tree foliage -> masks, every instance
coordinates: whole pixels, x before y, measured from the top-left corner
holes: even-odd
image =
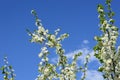
[[[63,48],[61,43],[64,39],[69,37],[69,34],[66,33],[62,34],[59,37],[59,33],[60,29],[55,30],[54,33],[50,33],[48,29],[45,29],[42,24],[40,19],[38,18],[37,13],[33,10],[30,12],[34,15],[35,19],[35,24],[37,27],[37,31],[36,29],[33,33],[28,30],[27,30],[30,37],[31,35],[31,40],[29,41],[40,44],[41,48],[41,50],[38,56],[40,59],[39,65],[38,66],[38,70],[39,74],[35,80],[76,80],[77,75],[75,75],[79,72],[82,72],[82,75],[80,80],[85,80],[87,75],[87,65],[89,61],[90,55],[89,53],[86,57],[86,59],[84,65],[78,65],[77,62],[78,58],[83,54],[81,52],[74,55],[71,63],[69,63],[67,58],[65,55],[65,51]],[[105,3],[105,5],[100,4],[99,3],[97,7],[100,29],[102,31],[102,35],[100,36],[96,36],[94,37],[97,42],[96,46],[94,48],[94,56],[98,59],[101,64],[101,65],[98,70],[99,71],[103,74],[103,76],[104,80],[120,80],[120,46],[116,46],[117,39],[119,34],[118,32],[118,28],[114,25],[115,21],[112,17],[116,14],[112,11],[111,4],[112,0],[106,0]],[[4,58],[5,65],[0,68],[4,76],[3,79],[6,80],[15,80],[15,75],[11,65],[8,64],[7,57]],[[51,63],[50,60],[49,55],[54,54],[56,53],[58,57],[58,59],[57,63]],[[57,51],[54,53],[51,52],[50,49]]]
[[[39,29],[35,30],[36,31],[32,33],[30,32],[29,31],[29,35],[32,36],[31,42],[33,42],[41,44],[42,48],[41,47],[41,52],[39,54],[39,58],[41,58],[41,60],[39,64],[39,69],[38,67],[39,74],[37,78],[35,79],[38,80],[51,80],[55,79],[64,80],[76,80],[76,73],[80,71],[82,71],[84,74],[82,78],[80,79],[83,80],[84,80],[86,76],[86,72],[87,66],[89,55],[86,57],[86,61],[83,67],[82,66],[78,67],[80,66],[77,66],[76,60],[77,62],[78,57],[82,55],[82,53],[75,54],[73,58],[73,61],[70,63],[68,63],[68,60],[64,53],[65,53],[65,51],[62,47],[61,41],[62,41],[69,36],[67,33],[61,34],[63,35],[58,36],[58,34],[60,30],[60,29],[55,30],[54,34],[49,33],[49,30],[45,29],[42,25],[42,24],[37,15],[35,11],[33,9],[31,13],[35,16],[36,23],[35,23],[38,28]],[[48,55],[50,54],[54,54],[49,51],[50,47],[51,48],[55,49],[56,53],[58,56],[58,62],[55,64],[49,62],[49,58]]]
[[[102,72],[103,74],[104,79],[107,80],[119,80],[120,78],[120,55],[119,57],[120,53],[120,47],[119,45],[117,49],[116,46],[115,46],[117,38],[119,33],[118,34],[118,29],[114,24],[115,21],[114,21],[113,17],[115,13],[112,10],[111,5],[111,1],[113,0],[106,0],[105,4],[106,3],[105,9],[104,6],[101,4],[99,4],[97,8],[99,14],[100,24],[100,29],[103,33],[102,36],[95,36],[95,40],[97,41],[97,45],[94,48],[96,58],[98,58],[102,65],[99,67],[98,71]]]
[[[3,65],[0,69],[1,70],[3,75],[4,75],[3,78],[5,80],[15,80],[15,77],[14,70],[11,65],[9,65],[7,58],[8,57],[4,57],[4,67]]]

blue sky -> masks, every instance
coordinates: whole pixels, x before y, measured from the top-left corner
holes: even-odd
[[[95,46],[96,42],[94,39],[93,39],[95,35],[100,35],[100,33],[98,25],[99,22],[96,7],[98,3],[104,3],[104,1],[100,0],[50,0],[0,0],[0,50],[0,66],[1,66],[3,62],[2,62],[4,55],[7,55],[9,60],[10,64],[12,64],[15,70],[16,75],[16,80],[33,80],[36,78],[37,74],[38,67],[37,66],[39,62],[38,54],[40,51],[40,45],[28,42],[30,38],[27,34],[26,29],[28,29],[32,31],[36,29],[35,22],[33,15],[31,15],[31,10],[34,9],[37,11],[39,17],[42,21],[43,26],[51,31],[52,33],[55,29],[59,28],[61,29],[61,33],[65,33],[66,32],[70,34],[69,38],[62,42],[64,46],[63,47],[66,51],[66,53],[70,53],[78,50],[78,51],[82,49],[92,50],[93,46]],[[114,0],[112,3],[112,7],[116,14],[115,18],[117,27],[120,27],[120,7],[119,9],[120,1],[118,0]],[[84,40],[86,40],[90,43],[85,44]],[[54,54],[53,57],[55,57]]]

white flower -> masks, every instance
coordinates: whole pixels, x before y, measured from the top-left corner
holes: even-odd
[[[101,8],[102,7],[98,7],[98,12],[103,12],[105,10],[101,9]]]
[[[56,31],[60,31],[59,27]]]
[[[40,59],[43,55],[43,53],[39,53],[38,57],[39,55]]]
[[[33,10],[31,10],[31,14],[32,14],[36,11]]]
[[[110,70],[110,67],[105,67],[105,70],[108,71]]]
[[[51,35],[50,38],[51,39],[54,41],[56,40],[55,37],[55,35]]]
[[[42,59],[43,62],[45,62],[45,59]]]
[[[115,29],[116,29],[116,26],[113,26],[110,28]]]
[[[89,59],[90,57],[90,55],[87,55],[86,58]]]
[[[105,11],[103,9],[99,9],[100,13],[101,12]]]
[[[110,29],[110,26],[109,28],[110,24],[107,24],[106,27],[106,29]]]
[[[42,51],[46,51],[47,49],[47,47],[45,47],[41,48]]]
[[[49,41],[47,41],[49,42],[45,44],[49,46],[49,47],[53,47],[54,46],[53,42]]]
[[[33,39],[34,38],[36,40],[40,37],[38,35],[34,35]]]
[[[111,36],[112,41],[113,40],[116,40],[117,36]]]
[[[107,20],[104,20],[103,25],[107,24]]]
[[[45,73],[48,73],[49,71],[49,69],[47,68],[45,68]]]
[[[75,70],[75,66],[71,66],[71,68],[70,66],[71,70]]]
[[[103,35],[106,37],[108,37],[108,34]]]
[[[37,69],[41,71],[42,69],[42,67],[40,67]]]
[[[46,30],[41,26],[39,26],[38,29],[38,33],[44,32]]]
[[[56,31],[55,29],[55,35],[57,35],[60,30],[61,29],[57,29]]]
[[[45,61],[48,61],[48,58],[46,56]]]
[[[39,19],[36,19],[35,25],[37,26],[41,25],[43,24],[41,24]]]
[[[41,65],[44,63],[42,62],[38,63]]]
[[[113,60],[109,59],[107,60],[106,61],[107,65],[108,64],[112,63],[112,61]]]
[[[45,39],[43,36],[39,38],[38,37],[38,41],[43,42]]]

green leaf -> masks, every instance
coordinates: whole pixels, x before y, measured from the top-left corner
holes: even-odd
[[[100,59],[100,62],[103,63],[103,59]]]
[[[99,67],[98,71],[101,72],[105,69],[103,67]]]
[[[112,12],[111,15],[114,16],[115,14],[116,13]]]
[[[100,58],[99,54],[96,54],[95,52],[94,56],[99,59]]]
[[[80,52],[79,51],[78,56],[81,56],[82,54],[82,52]]]
[[[100,49],[102,49],[97,45],[93,48],[94,50],[95,51],[96,51]]]
[[[12,66],[9,66],[10,69],[12,69]]]
[[[100,7],[102,10],[104,8],[102,4],[98,4],[97,8],[98,7]]]
[[[112,19],[111,21],[110,19],[110,23],[114,24],[112,23],[116,22]]]
[[[2,73],[3,74],[5,74],[5,70],[3,68]]]
[[[1,70],[5,69],[4,68],[4,67],[3,65],[0,69]]]

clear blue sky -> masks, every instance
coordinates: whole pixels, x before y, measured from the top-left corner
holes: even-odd
[[[81,48],[81,45],[84,39],[89,41],[89,43],[87,46],[91,48],[91,50],[96,43],[93,39],[94,35],[99,35],[100,33],[98,25],[99,22],[96,7],[98,3],[102,3],[106,0],[0,0],[0,50],[0,67],[2,64],[2,60],[5,54],[6,56],[7,54],[10,64],[12,64],[15,70],[16,75],[16,80],[33,80],[36,78],[37,74],[38,67],[37,66],[39,62],[38,54],[40,51],[40,46],[36,44],[28,42],[30,38],[27,34],[26,29],[28,29],[32,31],[36,29],[35,22],[33,15],[30,13],[33,8],[37,11],[39,17],[42,21],[44,27],[48,29],[52,32],[57,28],[61,28],[61,33],[65,33],[66,32],[70,34],[70,37],[63,42],[64,48],[66,49],[66,53],[68,53],[77,49]],[[113,0],[112,5],[114,12],[115,10],[116,16],[114,17],[116,21],[116,25],[120,28],[120,0]]]

